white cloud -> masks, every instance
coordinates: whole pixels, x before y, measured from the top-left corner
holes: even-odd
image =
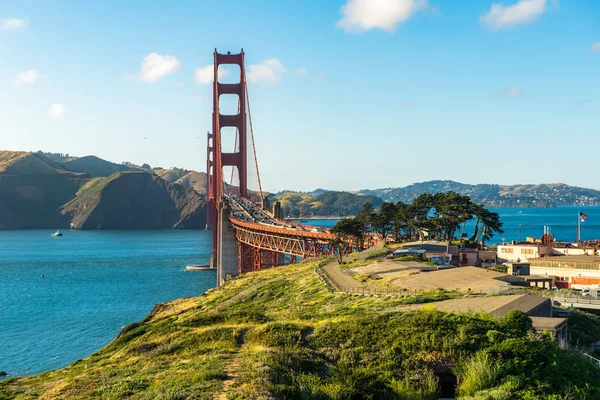
[[[25,20],[13,18],[8,18],[10,19],[5,19],[1,21],[0,22],[0,29],[7,30],[15,30],[23,28],[26,24]]]
[[[212,84],[214,79],[214,65],[210,64],[203,67],[196,68],[195,73],[195,82],[198,84]],[[220,80],[228,75],[228,71],[220,67],[218,71],[218,76],[219,80]]]
[[[160,55],[156,53],[149,53],[143,60],[141,64],[141,70],[138,79],[140,82],[153,83],[165,76],[177,72],[180,68],[182,63],[173,56],[164,55]]]
[[[515,4],[508,6],[501,4],[492,4],[489,12],[481,17],[481,21],[491,29],[496,30],[521,24],[531,22],[548,10],[548,0],[518,0]]]
[[[301,76],[306,76],[308,73],[307,69],[303,67],[296,69],[296,73]]]
[[[593,43],[590,47],[590,51],[593,52],[600,52],[600,40],[599,42]]]
[[[194,102],[198,104],[201,104],[203,102],[203,98],[199,96],[195,96],[194,98]]]
[[[524,93],[522,88],[516,87],[510,87],[512,88],[508,88],[501,93],[501,95],[507,96],[511,96],[520,95]]]
[[[427,0],[349,0],[341,7],[342,17],[337,23],[338,27],[348,32],[360,33],[372,29],[376,28],[391,32],[400,24],[405,21],[416,12],[429,8]]]
[[[272,58],[263,61],[262,63],[255,65],[250,65],[247,69],[246,77],[248,82],[253,83],[262,81],[270,83],[277,83],[282,77],[285,72],[285,68],[278,59]]]
[[[63,117],[66,111],[65,107],[62,104],[58,103],[54,103],[50,108],[48,113],[49,117],[56,118],[58,118]]]
[[[29,71],[25,71],[18,74],[14,82],[16,84],[33,84],[37,79],[39,75],[37,70],[27,70]]]

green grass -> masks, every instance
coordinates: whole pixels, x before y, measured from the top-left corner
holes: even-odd
[[[509,393],[511,399],[543,399],[570,392],[600,399],[600,370],[577,354],[561,350],[546,337],[536,338],[528,330],[531,321],[521,313],[499,320],[483,314],[446,314],[429,307],[423,310],[399,313],[381,311],[399,305],[433,300],[433,295],[392,298],[344,295],[329,290],[314,272],[315,263],[303,263],[248,274],[230,281],[221,288],[209,291],[203,296],[157,305],[145,320],[127,326],[115,340],[102,350],[63,369],[29,377],[16,378],[0,383],[0,399],[212,399],[226,389],[228,399],[434,399],[439,391],[438,365],[456,365],[456,373],[464,378],[460,393],[478,398],[487,393]],[[477,378],[478,372],[491,363],[495,379]]]

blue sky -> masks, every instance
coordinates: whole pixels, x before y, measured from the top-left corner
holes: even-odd
[[[600,2],[593,0],[434,0],[176,1],[93,1],[5,0],[0,3],[0,149],[40,150],[81,155],[93,154],[109,160],[205,170],[205,132],[211,128],[212,89],[196,71],[212,64],[212,50],[237,52],[245,48],[250,98],[263,188],[267,190],[328,188],[344,190],[401,186],[430,179],[451,179],[468,183],[528,183],[559,182],[600,189],[597,177],[600,141]]]

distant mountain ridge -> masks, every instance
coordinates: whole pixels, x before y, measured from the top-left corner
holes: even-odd
[[[498,208],[505,207],[552,207],[565,205],[595,206],[600,204],[600,191],[561,184],[536,184],[514,185],[480,184],[473,185],[447,180],[436,180],[425,182],[415,183],[406,187],[377,189],[373,190],[362,190],[355,193],[362,195],[374,195],[386,201],[396,202],[400,201],[408,203],[422,193],[436,193],[450,191],[454,191],[462,195],[469,195],[474,202],[483,204],[487,207],[494,207]]]
[[[77,158],[62,154],[0,151],[0,229],[45,229],[68,228],[72,222],[78,229],[145,229],[204,228],[206,223],[205,196],[199,192],[202,188],[202,173],[187,171],[176,180],[188,177],[180,182],[169,182],[153,172],[147,164],[141,167],[127,163],[117,164],[92,156]]]

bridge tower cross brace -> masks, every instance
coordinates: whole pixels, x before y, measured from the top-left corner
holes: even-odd
[[[220,222],[224,220],[221,215],[222,210],[221,203],[224,191],[224,182],[223,167],[229,166],[236,167],[239,179],[239,194],[243,197],[247,197],[248,193],[247,180],[247,175],[246,86],[243,48],[239,54],[219,54],[215,48],[214,55],[213,106],[212,123],[212,133],[208,133],[207,144],[207,222],[211,226],[213,234],[213,245],[211,257],[211,266],[219,266],[218,257],[219,249],[223,238],[219,233],[225,227],[219,227]],[[219,83],[219,65],[239,65],[240,74],[238,83]],[[224,115],[220,113],[220,96],[225,94],[238,95],[238,113],[234,115]],[[222,144],[222,135],[221,128],[230,127],[236,128],[237,136],[237,148],[223,151]]]

